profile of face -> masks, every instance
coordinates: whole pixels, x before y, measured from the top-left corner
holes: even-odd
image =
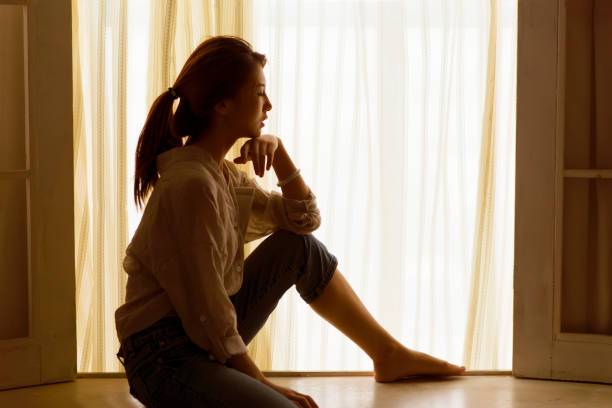
[[[264,121],[267,117],[267,112],[272,109],[271,103],[266,93],[266,81],[262,66],[256,63],[256,68],[253,74],[239,92],[236,98],[230,101],[231,108],[227,111],[226,120],[226,125],[233,127],[232,132],[240,137],[256,138],[260,136]]]

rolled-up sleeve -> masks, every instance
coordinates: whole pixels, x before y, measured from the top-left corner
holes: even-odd
[[[166,291],[188,335],[196,344],[208,349],[217,361],[225,363],[231,355],[247,353],[246,346],[238,331],[236,312],[224,286],[225,253],[219,248],[224,234],[213,197],[201,181],[187,183],[169,194],[164,202],[165,231],[158,231],[159,235],[165,233],[168,247],[173,249],[173,253],[160,267],[155,273],[161,287]]]
[[[318,229],[321,224],[321,214],[317,205],[316,196],[309,187],[308,197],[302,200],[287,198],[277,191],[267,191],[260,186],[254,178],[249,178],[246,173],[241,171],[241,187],[250,187],[254,189],[254,195],[251,213],[245,236],[246,242],[265,236],[279,229],[289,230],[298,234],[308,234]]]

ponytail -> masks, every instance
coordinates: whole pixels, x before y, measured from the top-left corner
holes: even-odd
[[[265,55],[255,52],[246,40],[235,36],[216,36],[205,39],[190,55],[171,88],[159,96],[154,102],[150,110],[137,143],[134,184],[134,197],[137,207],[142,208],[149,192],[155,185],[159,177],[156,160],[158,155],[175,147],[183,147],[183,136],[187,137],[187,144],[194,142],[207,132],[213,122],[216,103],[226,98],[233,98],[249,79],[254,67],[258,64],[262,67],[267,63]],[[173,103],[176,97],[180,98],[175,114],[173,114]]]
[[[154,187],[159,177],[157,171],[156,156],[172,148],[182,146],[182,141],[180,137],[176,137],[173,132],[171,126],[173,112],[172,111],[174,98],[170,91],[166,91],[156,98],[150,110],[145,123],[139,137],[136,149],[136,158],[134,188],[134,196],[137,207],[142,208],[150,189]]]

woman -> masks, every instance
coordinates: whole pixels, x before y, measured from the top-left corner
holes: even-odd
[[[261,134],[262,123],[272,106],[265,92],[265,56],[252,50],[250,43],[233,36],[210,37],[194,50],[172,86],[154,101],[137,144],[134,190],[136,204],[141,207],[148,196],[140,224],[126,250],[123,266],[128,276],[126,301],[115,313],[117,332],[121,345],[117,356],[125,368],[131,394],[147,406],[230,407],[318,407],[311,397],[268,381],[250,358],[246,348],[291,285],[312,308],[357,343],[373,359],[376,382],[389,382],[415,374],[460,375],[464,369],[402,346],[373,319],[337,269],[338,261],[312,233],[322,223],[315,197],[292,162],[279,137]],[[224,157],[238,138],[247,138],[235,163],[253,162],[255,173],[261,177],[273,166],[283,193],[266,191]],[[243,243],[269,235],[245,261]],[[172,106],[178,98],[175,114]]]

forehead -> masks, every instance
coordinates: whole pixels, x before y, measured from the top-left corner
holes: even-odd
[[[262,67],[258,65],[253,78],[253,82],[254,86],[259,87],[263,85],[264,87],[266,84],[266,79]]]

